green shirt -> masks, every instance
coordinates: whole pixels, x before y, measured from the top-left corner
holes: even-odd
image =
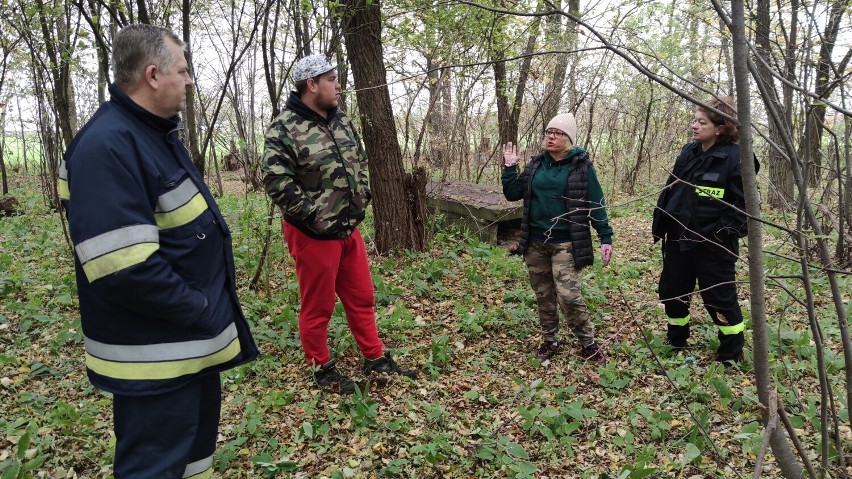
[[[533,193],[530,205],[530,216],[529,221],[531,237],[545,235],[549,237],[568,240],[570,236],[565,193],[566,186],[574,158],[586,151],[580,147],[574,147],[566,159],[556,162],[547,151],[531,182]],[[595,228],[602,244],[612,244],[613,231],[608,222],[604,195],[593,165],[589,162],[587,200],[593,208],[590,213],[591,219],[591,226]],[[517,166],[504,169],[503,180],[504,190],[508,187],[516,192],[508,196],[519,198],[523,196],[523,183],[517,171]]]

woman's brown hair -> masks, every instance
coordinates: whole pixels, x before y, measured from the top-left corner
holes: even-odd
[[[698,110],[704,112],[713,124],[722,128],[720,133],[717,139],[717,143],[722,144],[737,143],[739,139],[738,129],[735,123],[710,110],[706,107],[713,108],[722,112],[735,119],[738,117],[736,111],[733,107],[734,103],[734,99],[729,96],[718,98],[712,98],[705,102],[706,106],[699,106]]]

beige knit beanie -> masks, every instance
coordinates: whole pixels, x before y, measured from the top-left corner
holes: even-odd
[[[554,117],[547,125],[547,130],[552,128],[560,130],[568,135],[569,138],[572,145],[576,144],[575,140],[576,138],[577,127],[575,118],[572,113],[562,113]]]

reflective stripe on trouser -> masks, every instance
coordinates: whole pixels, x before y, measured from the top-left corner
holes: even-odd
[[[331,358],[327,345],[328,325],[338,296],[343,306],[348,325],[362,355],[369,359],[375,359],[383,355],[383,344],[379,337],[376,324],[374,290],[364,243],[358,228],[346,239],[317,240],[308,236],[292,225],[282,222],[283,231],[290,253],[294,259],[300,291],[301,305],[299,317],[299,333],[306,360],[309,365],[325,365]]]
[[[678,326],[684,326],[688,324],[690,320],[690,316],[688,314],[686,317],[680,318],[675,318],[669,317],[667,322],[671,325]]]
[[[86,354],[86,365],[92,371],[102,376],[122,380],[164,380],[197,373],[209,367],[228,362],[241,353],[241,349],[236,325],[232,322],[227,328],[214,338],[199,340],[143,345],[118,345],[102,343],[86,337],[84,343]]]
[[[200,376],[174,391],[152,396],[114,396],[114,409],[116,442],[114,471],[116,479],[172,479],[191,478],[198,479],[212,477],[212,467],[220,418],[221,388],[218,373]]]
[[[540,324],[543,341],[557,341],[559,326],[559,307],[565,314],[567,323],[583,346],[594,342],[594,325],[590,314],[581,294],[580,271],[575,269],[570,242],[556,243],[543,243],[534,241],[529,244],[525,257],[531,284],[538,302]]]
[[[712,242],[698,243],[690,243],[692,248],[682,252],[678,241],[665,240],[663,244],[663,270],[661,274],[659,286],[659,295],[669,319],[668,330],[668,340],[673,343],[684,342],[689,336],[689,324],[679,325],[674,323],[672,318],[685,318],[689,316],[689,307],[697,282],[705,308],[713,321],[719,328],[719,343],[718,356],[720,360],[734,359],[739,357],[744,346],[743,323],[742,314],[737,297],[735,278],[736,255],[738,251],[738,240],[732,237],[724,247]]]

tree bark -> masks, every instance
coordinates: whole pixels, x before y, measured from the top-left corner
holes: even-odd
[[[0,196],[4,196],[8,194],[9,190],[8,185],[7,173],[4,156],[6,139],[6,135],[0,135],[0,183],[2,183],[2,189],[0,189]],[[0,131],[5,132],[5,124],[6,120],[7,104],[2,102],[2,98],[0,98]],[[0,90],[2,90],[2,81],[0,81]],[[5,67],[3,72],[5,74]]]
[[[526,87],[531,67],[532,55],[535,50],[537,33],[539,22],[536,20],[531,27],[531,31],[528,37],[524,52],[524,57],[519,68],[517,85],[515,91],[514,99],[510,114],[509,133],[511,137],[517,139],[519,127],[520,114],[526,91]]]
[[[69,40],[69,31],[71,27],[65,17],[69,14],[66,6],[56,14],[45,6],[43,0],[37,0],[39,25],[43,36],[42,41],[44,49],[50,61],[48,67],[52,84],[53,103],[62,139],[65,147],[69,146],[76,132],[76,111],[73,88],[71,80],[71,62],[74,46]]]
[[[791,119],[791,112],[787,110],[787,103],[783,105],[777,96],[774,86],[773,78],[769,69],[772,62],[771,56],[770,21],[770,0],[759,0],[757,11],[756,38],[756,52],[762,60],[756,65],[765,88],[771,96],[770,102],[766,107],[776,109],[779,113],[778,118]],[[794,201],[794,184],[788,161],[784,157],[781,152],[770,146],[767,158],[767,166],[771,187],[768,193],[768,202],[771,207],[782,209],[790,209]],[[780,125],[770,121],[769,130],[770,141],[776,145],[783,145],[782,135],[792,135],[791,122]],[[791,38],[787,41],[795,41],[795,35],[797,19],[794,8],[791,23]],[[785,68],[789,70],[795,70],[795,57],[790,57],[785,63]],[[792,160],[796,156],[795,152],[787,151],[787,157]]]
[[[568,25],[564,26],[562,22],[563,15],[553,15],[546,20],[546,41],[556,50],[566,50],[566,52],[555,55],[555,62],[552,69],[552,74],[545,88],[546,94],[542,110],[542,131],[549,120],[559,114],[562,103],[563,95],[570,55],[569,51],[575,49],[578,39],[576,28],[571,20],[566,18]],[[579,0],[569,0],[568,4],[569,12],[576,17],[580,16]],[[573,86],[568,88],[569,104],[569,110],[573,110],[573,100],[576,96]],[[570,84],[574,84],[573,77]]]
[[[635,194],[635,189],[639,174],[645,161],[644,158],[646,155],[645,146],[649,131],[653,109],[653,104],[657,101],[654,97],[654,85],[649,78],[649,83],[650,97],[647,103],[645,113],[643,120],[643,129],[639,139],[639,145],[635,163],[628,172],[625,184],[628,194]],[[647,162],[650,163],[650,157]]]
[[[746,211],[750,217],[748,221],[748,260],[750,279],[750,297],[754,350],[754,365],[759,399],[764,406],[769,404],[770,392],[774,387],[772,383],[772,375],[769,369],[769,345],[765,301],[765,275],[762,249],[763,241],[759,193],[753,160],[749,74],[748,62],[749,52],[745,30],[744,4],[742,0],[731,0],[731,28],[734,57],[734,70],[737,93],[737,110],[739,122],[741,167],[746,200]],[[799,479],[803,477],[803,470],[795,458],[788,442],[781,429],[776,428],[771,432],[770,445],[784,477],[788,479]],[[768,426],[768,418],[764,416],[764,425]]]
[[[446,65],[436,63],[436,57],[433,53],[426,56],[427,79],[427,89],[429,93],[429,108],[424,120],[430,137],[428,159],[431,164],[439,168],[445,167],[449,162],[449,146],[447,142],[450,135],[448,120],[450,113],[450,99],[446,98],[451,94],[450,89],[446,86],[449,82],[447,71],[441,68]]]
[[[835,0],[831,5],[827,25],[821,36],[819,57],[817,61],[815,84],[815,92],[818,97],[827,99],[839,83],[835,78],[832,59],[833,51],[839,33],[841,22],[845,11],[852,2],[848,0]],[[818,185],[822,177],[823,158],[820,146],[822,137],[823,125],[826,113],[826,104],[820,101],[810,103],[806,116],[805,127],[801,142],[801,157],[809,166],[807,175],[810,185]]]
[[[5,95],[2,94],[8,68],[8,59],[13,49],[18,43],[17,39],[7,44],[4,38],[0,38],[2,42],[2,50],[3,56],[0,65],[0,183],[2,183],[2,190],[0,190],[0,195],[5,196],[9,193],[7,174],[4,156],[6,140],[5,129],[7,113],[9,106]]]
[[[499,146],[509,142],[517,143],[520,113],[523,102],[531,66],[532,54],[535,48],[540,23],[537,19],[530,24],[530,30],[524,50],[524,58],[518,71],[518,79],[510,83],[508,78],[505,60],[506,51],[497,51],[492,53],[493,69],[495,80],[498,116]],[[510,85],[516,84],[514,94],[510,101]],[[543,8],[542,3],[538,7]]]
[[[200,150],[198,129],[197,128],[198,123],[195,98],[196,97],[194,86],[187,87],[186,108],[185,131],[189,153],[193,163],[203,179],[205,172],[205,160]],[[190,72],[194,72],[193,57],[191,50],[191,24],[190,15],[192,2],[189,0],[182,0],[182,38],[187,47],[185,53]],[[142,13],[142,8],[140,8],[140,16]],[[140,4],[144,2],[140,0]]]
[[[146,2],[145,0],[137,0],[138,16],[138,22],[145,24],[150,24],[151,22],[148,12]]]
[[[277,118],[281,111],[280,103],[283,90],[283,82],[280,82],[277,67],[276,54],[276,41],[278,29],[279,19],[281,15],[281,6],[280,2],[274,2],[274,11],[272,15],[265,15],[263,19],[261,35],[260,39],[264,73],[267,90],[272,108],[271,119]],[[297,28],[299,23],[294,21],[294,24]]]
[[[406,174],[397,140],[396,128],[387,85],[381,36],[381,3],[374,0],[344,0],[345,12],[341,22],[358,101],[362,133],[369,161],[368,165],[373,197],[376,248],[380,254],[400,249],[424,250],[425,244],[425,215],[422,208],[425,192],[426,174],[420,170]]]

